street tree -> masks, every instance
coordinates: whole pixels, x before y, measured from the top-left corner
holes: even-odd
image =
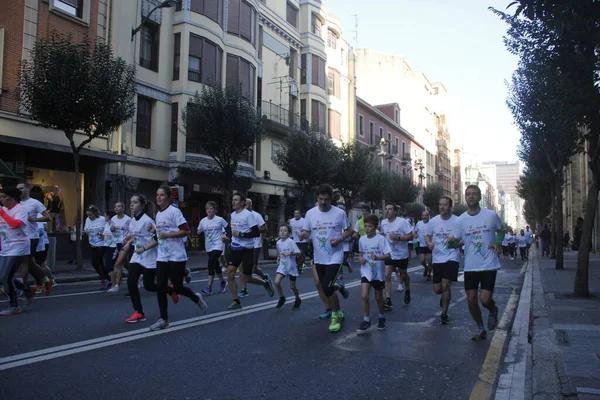
[[[212,173],[218,180],[224,190],[224,199],[226,211],[230,209],[232,192],[239,180],[237,175],[240,160],[255,144],[260,142],[264,135],[264,130],[260,116],[251,100],[245,97],[239,88],[229,85],[225,87],[218,85],[205,85],[202,90],[194,95],[182,112],[182,118],[188,141],[194,141],[200,144],[203,150],[215,161],[216,165],[209,167]]]
[[[299,131],[290,133],[284,138],[281,150],[274,156],[273,161],[277,167],[288,174],[297,184],[297,190],[302,202],[301,206],[304,210],[313,199],[313,191],[318,185],[331,182],[336,173],[340,159],[339,151],[333,143],[323,134],[318,126],[312,126],[307,132]]]
[[[376,167],[371,171],[369,180],[366,184],[363,193],[363,200],[369,203],[372,209],[381,209],[383,201],[386,200],[385,193],[390,184],[390,178],[389,174],[378,167]]]
[[[454,204],[453,207],[452,211],[454,215],[459,216],[463,214],[463,213],[467,211],[467,207],[466,204],[460,203],[458,204]]]
[[[517,184],[517,194],[524,200],[523,215],[528,224],[532,226],[543,226],[545,220],[550,214],[552,206],[552,199],[550,194],[553,190],[553,185],[550,173],[545,172],[543,168],[548,166],[542,164],[541,168],[530,165],[525,168]]]
[[[387,184],[384,192],[385,200],[393,202],[402,208],[404,208],[406,204],[415,202],[419,191],[418,187],[415,185],[410,177],[387,172],[386,178]]]
[[[425,210],[425,207],[421,204],[414,202],[410,203],[408,203],[404,206],[403,210],[406,216],[413,219],[413,221],[417,221],[421,219],[422,212]]]
[[[443,196],[445,192],[443,186],[439,184],[436,183],[428,185],[424,188],[423,195],[423,202],[426,207],[433,217],[439,213],[438,209],[439,199]]]
[[[348,213],[356,202],[364,199],[364,192],[374,166],[374,160],[370,151],[367,147],[354,143],[348,143],[342,145],[339,149],[339,153],[340,159],[334,176],[332,182],[335,188],[340,191],[346,203],[346,212]]]
[[[40,126],[62,131],[67,139],[72,151],[75,175],[76,200],[76,240],[77,270],[82,269],[82,258],[80,237],[81,225],[81,184],[79,163],[81,150],[96,138],[107,137],[135,115],[135,67],[127,64],[123,59],[114,57],[111,46],[100,40],[93,42],[87,38],[81,41],[75,41],[72,36],[54,33],[49,38],[39,38],[35,43],[30,53],[30,58],[23,61],[20,69],[18,94],[23,116],[37,122]]]

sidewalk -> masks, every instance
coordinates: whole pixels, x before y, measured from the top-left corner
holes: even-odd
[[[83,260],[83,271],[76,271],[74,265],[69,265],[66,261],[62,260],[57,262],[53,272],[54,278],[57,283],[64,283],[99,280],[98,275],[93,268],[89,260]],[[193,271],[207,270],[208,257],[205,252],[195,252],[190,255],[186,266]],[[259,259],[259,266],[275,266],[275,261]]]
[[[589,288],[592,298],[575,298],[573,292],[577,256],[576,252],[565,252],[565,270],[555,270],[553,260],[539,257],[539,251],[534,260],[532,281],[533,285],[530,330],[532,349],[532,399],[550,399],[577,398],[581,400],[600,399],[600,255],[590,254]]]

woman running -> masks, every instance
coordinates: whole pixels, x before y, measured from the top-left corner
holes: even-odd
[[[104,271],[104,232],[106,225],[106,219],[100,215],[98,208],[94,205],[87,206],[86,213],[87,217],[84,226],[84,235],[87,233],[92,255],[91,261],[92,265],[98,274],[101,280],[101,290],[107,290],[107,277]]]
[[[15,274],[27,256],[30,255],[30,241],[26,223],[28,220],[28,214],[26,208],[19,203],[21,192],[15,187],[6,187],[0,190],[0,202],[3,206],[0,209],[0,240],[1,244],[0,257],[0,279],[6,287],[7,293],[9,297],[9,307],[0,312],[0,316],[9,316],[22,313],[22,311],[18,305],[16,289],[23,290],[27,297],[27,303],[30,303],[35,295],[35,290],[31,289],[26,283],[20,279],[14,279]]]
[[[208,201],[205,206],[207,216],[200,221],[197,231],[199,235],[204,234],[205,240],[205,250],[209,256],[208,263],[208,284],[201,292],[208,295],[212,294],[212,288],[214,281],[215,274],[219,276],[220,284],[219,293],[224,293],[228,284],[224,279],[219,261],[219,259],[225,249],[224,243],[221,238],[228,224],[224,219],[216,215],[217,205],[214,201]]]
[[[125,206],[123,202],[116,202],[114,208],[115,215],[110,220],[110,228],[114,242],[116,246],[115,258],[111,261],[111,268],[110,277],[112,286],[107,292],[114,293],[118,293],[121,281],[123,264],[127,262],[128,256],[127,258],[128,252],[123,251],[124,244],[128,235],[129,225],[132,219],[132,218],[125,214]]]
[[[156,200],[159,210],[156,217],[156,228],[158,243],[156,276],[157,280],[157,295],[160,312],[160,318],[149,328],[153,331],[168,328],[168,319],[167,305],[168,284],[170,280],[176,293],[189,298],[199,306],[201,313],[207,312],[207,306],[200,293],[194,293],[190,288],[183,285],[187,255],[185,247],[185,239],[190,231],[189,225],[183,216],[180,210],[172,205],[172,190],[167,186],[160,186],[156,194]]]

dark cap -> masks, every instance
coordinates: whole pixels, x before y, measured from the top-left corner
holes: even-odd
[[[16,188],[16,186],[6,186],[1,189],[0,188],[0,193],[2,193],[9,197],[13,198],[17,201],[21,201],[20,200],[22,193],[19,189]]]

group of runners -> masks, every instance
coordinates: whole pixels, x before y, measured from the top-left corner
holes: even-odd
[[[292,309],[298,309],[302,301],[295,281],[303,269],[310,241],[313,278],[325,310],[318,318],[330,320],[328,331],[336,332],[342,329],[344,318],[338,293],[346,300],[350,295],[341,277],[353,237],[358,240],[363,318],[357,330],[363,334],[371,325],[369,297],[372,288],[377,306],[377,330],[386,328],[386,312],[392,311],[392,273],[398,277],[405,305],[411,302],[410,277],[408,273],[410,242],[416,241],[425,277],[433,282],[433,291],[440,295],[441,323],[447,325],[452,282],[457,282],[461,249],[464,245],[464,283],[470,312],[479,330],[472,340],[483,340],[497,325],[498,308],[492,299],[501,250],[500,219],[494,211],[480,208],[481,192],[477,186],[468,186],[465,193],[468,210],[459,217],[452,214],[453,199],[444,195],[439,201],[439,215],[429,220],[429,214],[424,212],[421,220],[414,228],[406,218],[398,217],[398,206],[387,202],[382,220],[364,206],[362,218],[352,227],[344,210],[333,205],[333,188],[325,184],[316,189],[317,203],[303,217],[298,209],[291,220],[279,227],[276,247],[278,252],[275,283],[257,266],[261,234],[266,230],[264,219],[252,209],[252,202],[237,192],[232,197],[232,211],[229,222],[219,216],[216,203],[208,201],[205,206],[206,214],[196,229],[204,238],[208,261],[208,285],[197,294],[183,283],[188,280],[186,241],[192,229],[179,209],[174,206],[171,189],[167,186],[160,186],[156,193],[156,206],[143,195],[132,195],[129,205],[130,216],[126,216],[124,203],[116,203],[114,216],[101,217],[97,207],[91,205],[86,208],[87,217],[83,229],[92,249],[92,264],[100,277],[102,288],[111,292],[119,291],[123,265],[128,264],[127,286],[134,313],[124,322],[137,323],[146,320],[140,296],[138,280],[148,292],[156,292],[160,316],[149,328],[157,331],[169,327],[168,297],[175,305],[181,296],[188,297],[204,314],[208,307],[202,296],[212,294],[215,276],[219,278],[219,292],[224,293],[228,287],[233,299],[227,310],[240,309],[249,284],[263,287],[271,298],[277,292],[279,298],[276,307],[280,308],[287,302],[281,282],[287,277],[294,297]],[[16,188],[6,187],[0,190],[0,235],[2,247],[0,254],[1,278],[11,303],[0,315],[6,316],[21,313],[16,290],[22,290],[29,302],[37,292],[26,284],[27,270],[49,294],[52,286],[51,274],[34,259],[41,232],[37,224],[47,220],[47,213],[28,198],[27,184]],[[487,326],[483,321],[480,304],[489,311]],[[221,271],[226,263],[227,281]],[[240,290],[235,278],[239,270]]]

